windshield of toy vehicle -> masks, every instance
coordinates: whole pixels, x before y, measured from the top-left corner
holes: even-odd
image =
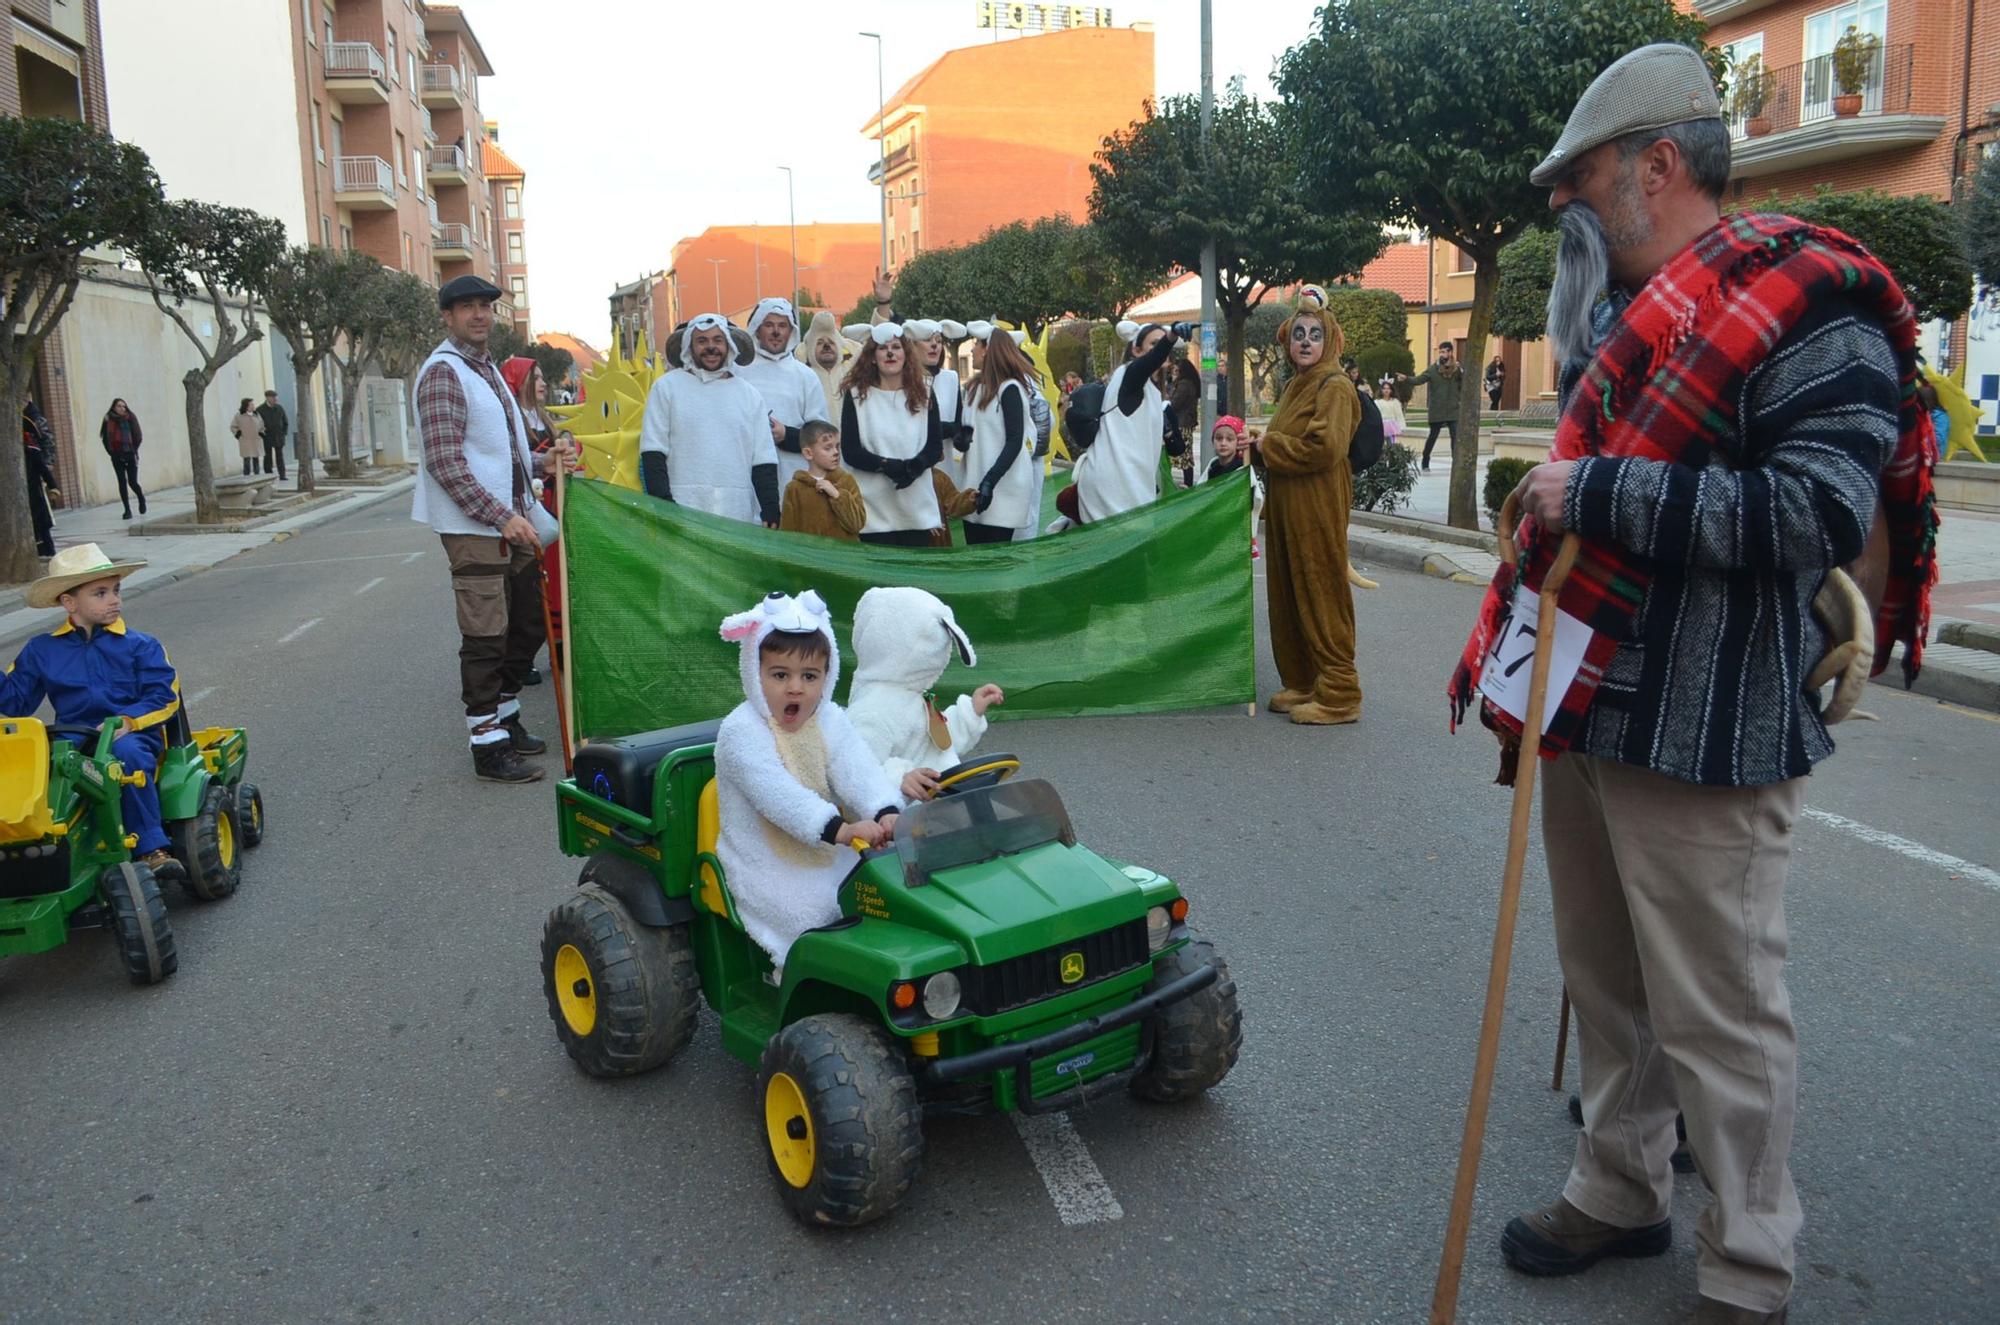
[[[1043,780],[1015,780],[990,788],[943,796],[933,801],[914,804],[896,823],[896,840],[908,887],[921,887],[932,873],[1019,852],[1052,841],[1074,846],[1076,836],[1063,804],[1052,786]]]

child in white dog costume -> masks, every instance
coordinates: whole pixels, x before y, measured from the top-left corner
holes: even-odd
[[[986,710],[1005,699],[998,685],[984,684],[940,711],[932,697],[932,689],[955,653],[966,666],[977,665],[973,647],[946,604],[928,592],[912,587],[871,588],[861,598],[855,614],[853,634],[857,663],[846,714],[908,800],[928,799],[935,789],[938,772],[962,761],[987,731]]]
[[[890,840],[901,801],[874,754],[830,696],[838,677],[839,657],[827,606],[814,590],[794,598],[779,592],[722,622],[722,638],[740,644],[740,668],[746,699],[722,721],[715,746],[719,820],[718,854],[746,932],[767,951],[779,971],[792,944],[805,931],[840,919],[837,890],[857,860],[850,842],[874,846]],[[795,696],[775,715],[771,696]]]

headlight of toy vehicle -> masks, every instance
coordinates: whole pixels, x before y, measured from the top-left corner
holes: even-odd
[[[1159,952],[1168,940],[1171,927],[1171,919],[1168,909],[1164,906],[1155,906],[1149,909],[1146,916],[1148,945],[1151,952]]]
[[[961,985],[957,976],[951,971],[936,973],[925,981],[922,999],[925,1015],[934,1020],[944,1020],[954,1015],[958,1010],[961,999]]]

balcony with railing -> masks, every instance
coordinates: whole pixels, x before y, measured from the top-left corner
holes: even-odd
[[[468,184],[468,166],[466,154],[456,143],[430,146],[426,153],[426,179],[437,184],[462,185]]]
[[[330,99],[347,104],[386,104],[389,98],[388,71],[383,55],[367,42],[344,41],[327,44],[324,53],[327,90]]]
[[[1934,140],[1946,125],[1944,116],[1911,112],[1915,49],[1912,45],[1878,46],[1870,59],[1862,87],[1848,95],[1839,88],[1832,54],[1765,72],[1762,105],[1748,104],[1741,88],[1732,95],[1727,111],[1732,140],[1732,175],[1738,178],[1751,178],[1887,150],[1920,145]]]
[[[342,156],[335,159],[335,201],[354,210],[387,210],[397,207],[397,198],[393,170],[389,162],[374,156]]]
[[[434,256],[441,261],[470,261],[474,255],[471,227],[463,223],[446,222],[436,228],[433,246]]]
[[[464,91],[456,66],[440,64],[426,64],[421,67],[421,95],[423,104],[434,108],[449,109],[461,108],[464,103]]]

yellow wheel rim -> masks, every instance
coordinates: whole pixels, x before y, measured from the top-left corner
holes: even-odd
[[[261,802],[253,798],[250,807],[250,816],[252,829],[261,836],[263,826],[262,817]]]
[[[815,1143],[811,1120],[802,1091],[788,1073],[774,1073],[766,1088],[765,1109],[768,1142],[779,1173],[792,1188],[803,1189],[812,1180],[815,1164]]]
[[[225,870],[232,868],[236,857],[233,826],[228,814],[219,814],[217,821],[216,838],[219,858]]]
[[[595,992],[588,964],[582,953],[574,945],[564,944],[557,950],[553,965],[553,978],[559,1007],[568,1028],[579,1037],[588,1036],[594,1029],[596,1018]]]

